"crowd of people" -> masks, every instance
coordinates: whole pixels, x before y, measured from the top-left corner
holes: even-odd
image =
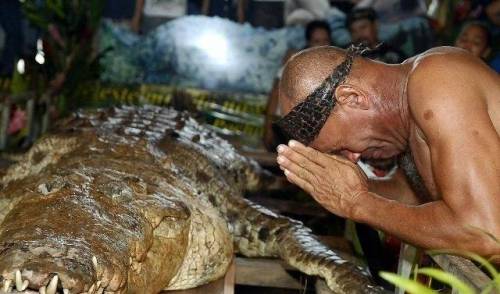
[[[380,1],[374,0],[316,0],[312,1],[296,0],[284,0],[283,10],[278,17],[282,17],[281,25],[304,25],[313,21],[324,21],[328,12],[334,10],[346,16],[345,27],[349,30],[353,43],[361,42],[372,48],[373,57],[391,63],[399,62],[407,57],[400,48],[395,48],[395,44],[390,44],[379,41],[379,23],[394,23],[407,17],[421,17],[427,19],[434,29],[435,45],[454,45],[465,49],[488,62],[496,71],[500,71],[500,59],[497,55],[499,45],[492,41],[500,38],[500,0],[409,1],[399,0]],[[184,0],[176,1],[130,0],[125,1],[107,0],[104,4],[103,17],[127,26],[134,32],[145,34],[164,22],[180,16],[197,14],[227,18],[240,23],[248,22],[256,12],[252,0]],[[0,74],[7,75],[11,74],[16,59],[36,43],[33,32],[28,29],[27,21],[23,19],[20,1],[14,0],[5,0],[0,2],[0,27],[4,37],[4,44],[0,61]],[[409,52],[410,56],[421,52]]]
[[[441,45],[455,46],[466,50],[476,57],[489,64],[492,69],[500,74],[500,55],[498,51],[500,42],[493,42],[500,37],[497,33],[500,24],[495,16],[500,13],[500,1],[494,1],[480,8],[490,13],[471,13],[479,8],[474,6],[469,6],[470,11],[469,18],[462,17],[461,29],[452,43],[446,43],[446,36],[436,34],[436,39],[441,42],[436,42],[436,46]],[[347,15],[345,25],[349,32],[353,44],[362,44],[371,49],[367,54],[369,58],[392,64],[400,63],[408,57],[400,48],[379,40],[379,23],[376,9],[370,7],[352,8]],[[277,88],[281,73],[281,70],[277,75],[267,106],[265,127],[264,144],[270,151],[275,150],[279,140],[272,127],[272,123],[279,114],[278,95]],[[305,36],[308,48],[333,44],[330,37],[331,31],[327,22],[316,20],[306,25]],[[296,50],[292,50],[283,58],[285,63]],[[463,11],[459,10],[461,14],[467,14]]]

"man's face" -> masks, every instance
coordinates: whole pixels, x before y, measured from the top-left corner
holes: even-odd
[[[320,132],[318,136],[309,146],[325,153],[341,155],[354,162],[361,158],[372,159],[381,159],[390,158],[402,152],[402,150],[398,150],[395,146],[389,143],[379,135],[374,127],[375,123],[371,115],[367,115],[366,111],[355,109],[345,105],[341,105],[337,104],[333,112],[329,117]],[[288,113],[294,105],[287,99],[283,99],[282,107],[283,113]]]
[[[479,58],[485,57],[488,50],[487,35],[485,31],[480,27],[475,25],[471,25],[462,31],[462,32],[458,37],[455,43],[455,46],[464,49],[468,51],[475,56]]]
[[[375,47],[378,42],[378,32],[376,23],[368,19],[361,19],[355,21],[351,24],[349,28],[351,35],[352,42],[356,44],[361,43],[371,48]]]
[[[316,47],[321,46],[327,46],[331,45],[331,39],[329,34],[328,31],[322,28],[318,28],[314,30],[313,31],[310,39],[308,42],[308,48]]]

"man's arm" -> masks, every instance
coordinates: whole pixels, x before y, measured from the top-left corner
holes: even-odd
[[[500,243],[495,242],[488,234],[500,239],[500,139],[489,115],[484,93],[485,87],[480,86],[482,78],[491,74],[465,54],[433,56],[422,62],[410,81],[408,91],[413,98],[409,97],[409,105],[417,126],[422,132],[422,137],[429,149],[432,166],[432,171],[437,190],[443,199],[415,207],[407,206],[385,200],[373,194],[366,194],[365,205],[361,206],[356,217],[361,221],[367,222],[388,232],[399,236],[409,242],[427,248],[450,248],[473,251],[485,255],[500,254]],[[391,210],[391,218],[384,214]],[[398,223],[397,219],[405,220]]]

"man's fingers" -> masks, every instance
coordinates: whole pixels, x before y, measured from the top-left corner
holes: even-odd
[[[327,155],[331,158],[337,162],[348,166],[354,169],[360,177],[367,179],[367,177],[366,175],[358,165],[354,163],[342,156],[332,155]]]
[[[277,160],[280,165],[280,168],[287,170],[306,181],[312,184],[314,183],[315,176],[313,175],[315,171],[308,170],[307,168],[300,165],[296,163],[281,155],[279,155]]]
[[[283,161],[283,157],[288,160],[292,162],[293,162],[301,167],[306,169],[311,172],[317,172],[321,171],[322,167],[310,159],[303,155],[286,146],[281,146],[279,149],[278,163],[281,164],[280,159]]]
[[[292,183],[298,186],[308,193],[311,194],[314,192],[314,189],[312,185],[311,184],[300,177],[296,175],[296,174],[286,169],[284,173],[287,179]]]
[[[294,140],[291,140],[288,145],[291,149],[295,151],[308,158],[315,163],[323,167],[325,166],[325,159],[327,159],[327,155],[324,154],[312,148],[305,146],[299,142]]]

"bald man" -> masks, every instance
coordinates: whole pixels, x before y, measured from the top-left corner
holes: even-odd
[[[428,249],[453,249],[473,252],[489,257],[500,254],[500,85],[500,77],[479,59],[460,49],[448,47],[434,48],[395,66],[363,58],[359,49],[352,47],[347,51],[332,47],[321,47],[304,51],[294,56],[286,65],[280,87],[280,103],[285,117],[277,123],[292,140],[287,145],[279,145],[277,160],[289,181],[303,188],[328,210],[340,216],[364,223],[396,236],[411,244]],[[375,159],[388,158],[399,155],[400,164],[414,193],[404,193],[387,198],[387,194],[370,191],[366,176],[355,164],[360,158]]]

